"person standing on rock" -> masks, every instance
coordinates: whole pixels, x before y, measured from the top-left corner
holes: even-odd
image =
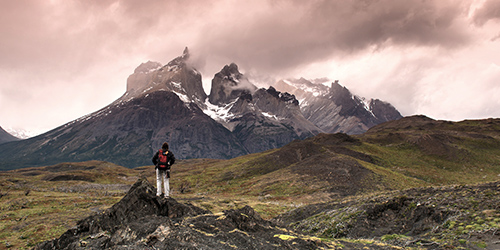
[[[169,197],[170,189],[169,185],[170,173],[170,168],[175,162],[175,158],[173,153],[169,150],[169,146],[167,142],[164,142],[161,149],[153,155],[152,161],[156,167],[155,166],[156,171],[157,189],[157,196],[161,196],[163,193],[165,198]],[[162,183],[163,181],[164,193],[162,192]]]

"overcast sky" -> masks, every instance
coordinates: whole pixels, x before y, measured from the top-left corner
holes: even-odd
[[[175,1],[141,0],[120,1],[116,0],[0,0],[0,127],[44,132],[106,106],[125,92],[127,78],[140,63],[150,60],[165,64],[181,54],[186,46],[190,49],[196,66],[203,75],[205,87],[209,88],[211,77],[225,65],[233,62],[258,85],[269,83],[281,78],[302,77],[310,79],[325,77],[338,81],[356,95],[368,98],[376,98],[392,103],[403,115],[424,114],[434,119],[455,120],[500,117],[500,0],[324,0],[268,0],[245,1],[217,0],[179,0]]]

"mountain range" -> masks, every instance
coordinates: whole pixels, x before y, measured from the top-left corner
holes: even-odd
[[[151,61],[140,65],[127,80],[127,90],[125,94],[109,105],[95,112],[75,120],[41,135],[24,140],[0,143],[0,170],[52,164],[67,161],[104,160],[128,167],[133,167],[151,164],[150,159],[155,151],[166,140],[178,159],[209,158],[226,159],[284,146],[294,140],[307,138],[323,132],[336,133],[359,134],[376,124],[401,118],[401,114],[391,104],[378,100],[369,100],[353,95],[336,81],[329,87],[321,83],[304,79],[291,79],[278,81],[274,87],[258,88],[244,75],[234,63],[225,66],[213,77],[210,95],[206,94],[203,88],[201,74],[190,63],[190,55],[187,47],[182,54],[165,65]]]

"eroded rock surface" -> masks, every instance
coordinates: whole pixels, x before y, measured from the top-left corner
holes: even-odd
[[[279,228],[273,223],[263,219],[249,205],[239,209],[225,211],[221,214],[215,214],[192,205],[179,203],[173,198],[166,199],[155,196],[155,188],[145,179],[140,179],[131,188],[123,199],[102,213],[91,216],[78,222],[77,227],[69,230],[59,238],[39,244],[35,249],[236,249],[314,249],[328,246],[318,239],[298,234],[283,228]]]

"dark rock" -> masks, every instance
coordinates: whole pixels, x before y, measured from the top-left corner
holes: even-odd
[[[264,220],[249,206],[238,209],[225,211],[220,215],[215,215],[207,211],[189,204],[181,204],[171,198],[167,199],[156,197],[154,188],[145,179],[141,179],[130,188],[126,196],[119,202],[103,213],[91,216],[79,222],[76,228],[69,230],[57,239],[40,244],[33,249],[235,249],[314,249],[328,247],[325,243],[276,226],[272,222]]]
[[[245,75],[239,72],[237,65],[233,63],[225,66],[222,70],[216,74],[212,82],[211,92],[209,96],[209,102],[220,107],[225,106],[229,107],[228,112],[232,118],[229,120],[221,121],[241,143],[249,153],[254,153],[283,146],[295,139],[302,139],[307,138],[321,132],[320,129],[304,118],[298,106],[298,100],[292,94],[279,92],[275,88],[271,87],[267,89],[257,89],[253,84],[249,82]]]
[[[226,104],[233,101],[240,96],[245,95],[252,94],[257,88],[252,84],[248,80],[244,75],[240,73],[236,64],[232,63],[229,65],[224,66],[220,72],[216,73],[212,81],[212,85],[211,90],[209,97],[210,103],[217,105],[221,105]]]

